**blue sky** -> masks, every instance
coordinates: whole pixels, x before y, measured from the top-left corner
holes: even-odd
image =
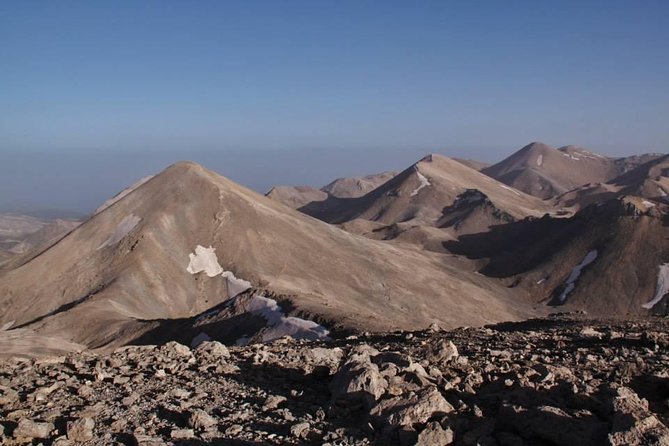
[[[221,165],[233,155],[239,168],[253,171],[248,177],[236,172],[222,172],[260,190],[268,181],[310,183],[356,172],[377,162],[380,169],[401,167],[420,153],[435,152],[494,161],[536,139],[555,145],[578,144],[606,154],[667,150],[669,105],[669,1],[464,1],[406,2],[384,1],[309,1],[174,2],[170,1],[58,2],[0,1],[0,153],[43,153],[70,156],[83,152],[91,159],[151,152],[154,160],[141,169],[156,169],[180,158],[197,158],[202,152]],[[308,153],[314,164],[304,168],[315,176],[281,175],[257,181],[263,170],[253,169],[253,158],[261,155],[286,159]],[[337,170],[318,164],[318,154],[334,151],[354,162],[337,164]],[[0,194],[1,203],[17,200]]]

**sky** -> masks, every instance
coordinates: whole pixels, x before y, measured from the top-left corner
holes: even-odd
[[[104,1],[38,2],[0,1],[0,209],[42,207],[88,211],[139,177],[156,172],[179,159],[192,159],[263,193],[274,184],[322,185],[337,177],[405,167],[430,152],[494,162],[536,139],[557,146],[574,143],[611,156],[649,151],[666,152],[669,139],[669,2],[665,1],[363,1]]]

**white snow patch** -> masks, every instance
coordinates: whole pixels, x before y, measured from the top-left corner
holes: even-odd
[[[650,207],[654,207],[655,205],[655,203],[645,200],[642,201],[642,202],[645,206]]]
[[[221,274],[227,281],[228,298],[232,298],[245,291],[251,288],[252,286],[250,282],[242,279],[236,278],[232,272],[228,271],[223,271]]]
[[[6,331],[10,329],[15,323],[15,321],[13,320],[6,323],[0,327],[0,331]]]
[[[541,166],[543,162],[543,154],[539,154],[541,155],[538,155],[536,162],[538,166]]]
[[[544,277],[542,278],[535,283],[538,285],[540,285],[546,282],[547,281],[547,277]]]
[[[510,191],[520,196],[521,195],[520,192],[512,188],[502,184],[500,184],[501,187]]]
[[[267,329],[263,334],[262,341],[266,342],[286,336],[290,336],[296,339],[305,339],[309,340],[324,339],[328,338],[329,331],[324,327],[312,321],[290,316],[285,316],[276,301],[265,297],[261,295],[256,295],[247,303],[246,310],[250,313],[260,316],[266,319],[267,323]],[[250,340],[247,338],[241,338],[237,340],[237,345],[244,345]]]
[[[112,246],[120,241],[134,229],[141,220],[141,218],[133,214],[130,215],[123,218],[123,219],[117,226],[113,233],[97,248],[98,250],[104,248],[108,246]]]
[[[657,282],[655,295],[652,300],[641,306],[645,309],[650,309],[662,300],[662,299],[669,291],[669,263],[666,263],[659,266]]]
[[[190,346],[191,348],[195,348],[201,344],[201,343],[206,342],[211,340],[210,336],[203,332],[202,332],[195,336],[191,342]]]
[[[196,274],[203,271],[207,274],[208,277],[214,277],[223,273],[223,269],[219,264],[215,252],[215,248],[212,247],[206,248],[198,244],[195,249],[195,254],[189,254],[189,264],[186,270],[191,274]]]
[[[567,296],[575,287],[575,283],[581,273],[583,268],[593,262],[597,258],[598,254],[597,250],[591,250],[580,263],[573,268],[566,282],[565,288],[559,297],[560,302],[564,302],[566,300]]]
[[[419,186],[414,190],[412,192],[409,196],[414,196],[418,194],[420,190],[431,185],[429,181],[421,172],[416,169],[416,173],[420,182]]]

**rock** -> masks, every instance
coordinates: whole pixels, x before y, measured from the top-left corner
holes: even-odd
[[[93,431],[95,424],[92,418],[82,418],[77,420],[73,421],[67,423],[67,439],[77,442],[84,442],[89,441],[93,439]]]
[[[417,446],[443,446],[450,445],[454,440],[454,434],[450,427],[445,429],[437,422],[429,422],[426,426],[420,433],[415,444]]]
[[[276,409],[280,404],[288,400],[287,399],[287,398],[283,396],[277,395],[273,395],[269,397],[268,397],[265,402],[262,408],[263,411],[267,411]]]
[[[168,353],[172,353],[178,356],[182,356],[182,357],[191,355],[191,351],[189,347],[185,345],[179,343],[175,341],[170,341],[161,347],[161,351]]]
[[[305,439],[308,437],[311,427],[308,422],[301,422],[291,426],[290,431],[292,435],[298,438]]]
[[[208,414],[202,409],[195,409],[191,414],[188,422],[190,427],[195,429],[204,431],[217,424],[217,420],[213,417]]]
[[[170,433],[170,438],[173,440],[187,440],[195,438],[195,434],[193,430],[194,429],[173,429]]]
[[[165,442],[161,438],[153,437],[148,435],[138,434],[133,434],[133,441],[136,446],[165,446]]]
[[[217,341],[204,341],[199,344],[196,348],[196,353],[205,355],[209,356],[213,358],[230,358],[230,353],[227,347],[221,343]]]
[[[372,363],[370,359],[370,352],[378,353],[379,352],[364,344],[352,351],[346,361],[336,373],[330,385],[333,401],[341,403],[343,402],[364,403],[369,407],[384,394],[388,384],[380,373],[377,365]]]
[[[517,432],[528,441],[542,441],[557,445],[599,445],[605,442],[608,429],[607,424],[600,421],[595,417],[581,419],[572,417],[562,409],[550,406],[540,406],[529,409],[506,404],[501,407],[497,420],[498,426],[504,430]]]
[[[234,424],[230,426],[225,430],[225,434],[229,436],[234,436],[238,434],[243,431],[243,427],[238,424]]]
[[[402,426],[411,426],[417,423],[425,423],[432,417],[447,414],[455,410],[444,398],[436,387],[429,386],[407,396],[401,396],[382,400],[371,410],[370,414],[379,425]]]
[[[40,439],[44,439],[49,437],[51,432],[54,428],[53,423],[43,422],[38,422],[30,420],[26,418],[22,418],[18,420],[18,423],[12,435],[16,438],[29,439],[35,438]]]
[[[647,445],[652,446],[669,446],[669,429],[653,414],[649,410],[647,401],[640,398],[632,389],[625,387],[619,387],[615,392],[612,404],[613,413],[612,424],[612,431],[608,436],[609,445],[620,446],[626,445],[635,446]]]
[[[9,387],[0,385],[0,407],[5,406],[18,401],[19,397],[19,393],[13,389]]]
[[[426,356],[428,361],[432,363],[439,363],[451,361],[459,356],[458,350],[454,343],[450,341],[439,340],[431,345],[428,350]]]

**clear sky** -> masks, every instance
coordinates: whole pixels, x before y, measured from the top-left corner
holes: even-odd
[[[40,2],[0,1],[0,159],[0,206],[34,201],[26,190],[48,190],[53,207],[74,206],[85,210],[133,177],[153,172],[182,157],[206,161],[222,173],[261,191],[275,182],[321,184],[337,176],[401,167],[428,151],[495,161],[536,139],[553,145],[578,144],[609,155],[668,150],[669,132],[669,1],[346,1],[92,1]],[[56,190],[38,172],[57,167],[70,189]],[[103,172],[104,166],[125,165],[125,173]],[[68,191],[89,188],[79,198]],[[91,178],[103,182],[85,185]]]

